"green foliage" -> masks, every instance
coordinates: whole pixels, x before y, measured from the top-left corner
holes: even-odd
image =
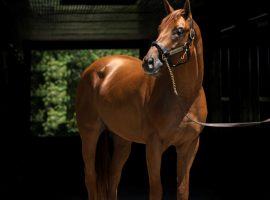
[[[96,60],[107,55],[115,55],[119,54],[128,55],[139,57],[139,51],[135,49],[99,49],[97,50],[90,50],[42,51],[32,51],[31,82],[31,131],[33,135],[44,136],[64,136],[73,135],[77,132],[74,108],[74,103],[77,85],[82,71],[88,66]]]

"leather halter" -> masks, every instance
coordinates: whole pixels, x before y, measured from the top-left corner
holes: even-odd
[[[152,46],[156,47],[160,55],[160,59],[164,62],[162,63],[167,62],[164,60],[167,60],[170,65],[170,67],[176,67],[187,62],[189,60],[190,56],[190,48],[194,39],[195,39],[196,35],[195,31],[193,27],[193,21],[191,18],[191,26],[188,39],[187,40],[183,45],[174,49],[170,50],[165,47],[157,41],[152,42],[151,46]],[[180,53],[180,61],[176,64],[172,64],[170,61],[170,57],[179,53]]]

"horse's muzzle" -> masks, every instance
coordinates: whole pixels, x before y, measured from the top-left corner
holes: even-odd
[[[158,73],[163,64],[159,59],[155,59],[152,57],[148,57],[150,58],[145,58],[142,65],[145,72],[146,73],[150,75],[154,75]]]

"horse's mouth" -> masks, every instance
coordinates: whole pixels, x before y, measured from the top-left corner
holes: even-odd
[[[160,70],[156,70],[152,72],[149,72],[145,71],[145,74],[156,77],[159,77],[161,75]]]

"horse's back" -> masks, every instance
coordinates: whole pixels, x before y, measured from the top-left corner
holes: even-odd
[[[112,85],[114,88],[118,84],[131,83],[137,79],[143,77],[144,75],[141,65],[142,65],[142,61],[137,58],[129,56],[121,55],[116,55],[112,56],[107,56],[99,59],[95,61],[95,62],[85,69],[81,76],[83,80],[87,80],[96,90],[97,88],[103,90],[110,89]]]
[[[126,66],[131,64],[140,65],[141,65],[142,61],[139,59],[135,57],[124,55],[113,55],[111,56],[106,56],[99,59],[95,61],[83,71],[82,76],[83,77],[92,72],[95,71],[101,70],[103,67],[107,67],[110,71],[111,70],[116,67],[118,67],[124,65]]]

